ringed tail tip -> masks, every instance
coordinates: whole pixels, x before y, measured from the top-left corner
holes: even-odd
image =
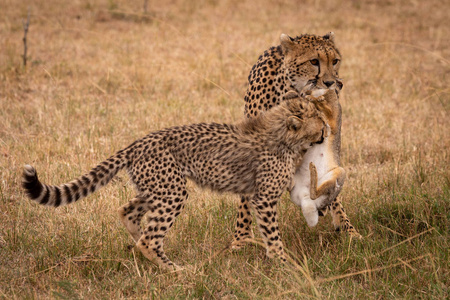
[[[24,164],[24,176],[34,176],[36,175],[36,171],[35,168],[30,165],[26,164],[25,166]]]
[[[43,188],[40,182],[39,182],[35,168],[30,165],[26,165],[24,166],[23,175],[22,186],[25,190],[29,198],[33,199],[33,200],[38,198],[41,194]]]

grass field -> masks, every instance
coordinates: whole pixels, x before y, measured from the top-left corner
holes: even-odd
[[[107,0],[33,1],[0,0],[0,298],[105,299],[109,298],[204,299],[307,299],[311,298],[354,299],[448,299],[450,282],[450,130],[450,7],[447,1],[330,1],[214,1],[149,1],[146,14],[143,1]],[[343,93],[342,162],[349,175],[341,195],[347,214],[364,239],[359,240],[334,232],[329,215],[322,218],[316,228],[308,228],[300,211],[285,194],[279,206],[281,236],[295,264],[289,267],[265,258],[265,249],[256,243],[235,252],[226,249],[232,240],[238,196],[212,193],[190,184],[190,200],[166,239],[166,253],[174,262],[191,267],[178,274],[161,272],[138,252],[128,249],[131,239],[117,217],[116,209],[135,195],[126,175],[122,173],[107,187],[74,205],[55,209],[39,206],[26,199],[20,187],[23,164],[34,164],[44,182],[57,184],[70,180],[148,132],[173,125],[201,122],[237,122],[243,117],[244,97],[248,73],[260,54],[270,46],[277,45],[280,34],[298,35],[304,33],[322,34],[335,31],[337,44],[343,56],[341,75],[344,79]],[[23,67],[23,24],[28,8],[31,14],[28,36],[28,65]]]

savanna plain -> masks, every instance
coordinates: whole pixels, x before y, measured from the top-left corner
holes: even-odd
[[[106,299],[111,298],[200,299],[362,299],[449,299],[450,158],[450,85],[450,7],[447,1],[327,1],[217,1],[211,0],[127,1],[123,0],[25,1],[0,0],[0,298]],[[145,134],[169,126],[202,122],[238,122],[243,118],[244,100],[248,73],[260,54],[271,46],[278,45],[281,32],[294,36],[306,33],[322,35],[330,31],[335,32],[337,45],[343,56],[340,74],[344,81],[341,102],[343,112],[341,161],[348,175],[341,196],[347,215],[363,238],[359,240],[333,230],[329,214],[320,219],[318,226],[309,229],[299,209],[290,200],[287,192],[278,206],[281,235],[292,262],[288,265],[266,258],[256,226],[254,242],[237,251],[229,250],[236,219],[238,196],[211,192],[189,183],[190,199],[165,240],[165,251],[174,262],[189,267],[178,273],[161,271],[130,246],[133,242],[119,220],[115,210],[132,198],[134,191],[124,171],[110,185],[76,204],[56,209],[40,206],[28,200],[21,189],[21,174],[25,163],[35,166],[43,182],[57,184],[69,181]],[[27,65],[23,61],[24,46],[22,40],[28,12],[31,18],[27,35]]]

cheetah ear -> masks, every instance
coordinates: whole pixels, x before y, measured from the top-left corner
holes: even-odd
[[[323,36],[324,39],[329,40],[334,43],[334,39],[335,35],[334,32],[330,32]]]
[[[304,122],[304,121],[299,118],[295,116],[291,116],[287,119],[286,123],[288,130],[296,131],[300,129],[302,126]]]
[[[294,39],[289,36],[285,34],[281,34],[280,38],[281,46],[282,50],[284,55],[286,55],[290,49],[292,49],[294,45]]]

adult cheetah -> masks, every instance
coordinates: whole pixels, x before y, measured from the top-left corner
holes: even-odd
[[[324,139],[326,134],[326,124],[322,113],[309,101],[297,98],[285,102],[270,111],[256,118],[248,119],[236,125],[205,123],[170,128],[151,133],[110,157],[89,172],[68,183],[57,186],[42,184],[32,166],[26,165],[23,174],[23,186],[29,198],[41,204],[56,207],[72,203],[94,192],[109,182],[122,169],[126,169],[137,190],[137,196],[118,210],[122,221],[144,256],[166,269],[180,269],[166,255],[163,249],[163,239],[184,206],[188,197],[186,189],[186,177],[200,185],[218,191],[225,191],[248,195],[249,205],[254,209],[259,228],[267,248],[267,255],[271,257],[276,256],[285,260],[282,242],[279,235],[276,207],[281,194],[291,184],[298,156],[315,143]],[[148,215],[146,227],[142,231],[141,220],[144,215]]]
[[[282,103],[288,91],[296,91],[304,95],[308,94],[314,97],[319,97],[323,95],[329,90],[333,90],[338,95],[343,85],[339,77],[339,70],[342,57],[334,42],[334,33],[331,32],[323,36],[305,34],[292,38],[284,34],[280,35],[280,45],[268,49],[261,55],[248,76],[248,85],[245,97],[245,116],[250,119],[257,117],[264,112]],[[237,217],[234,239],[232,245],[235,249],[240,248],[247,239],[252,237],[251,226],[252,220],[249,208],[249,198],[242,194]],[[345,212],[340,200],[336,197],[330,205],[319,211],[319,215],[324,216],[330,208],[332,218],[332,222],[336,231],[343,231],[360,238],[359,234],[354,228]],[[341,113],[339,104],[337,131],[333,143],[336,159],[339,164],[340,149]],[[293,202],[299,204],[298,200],[291,194]]]

